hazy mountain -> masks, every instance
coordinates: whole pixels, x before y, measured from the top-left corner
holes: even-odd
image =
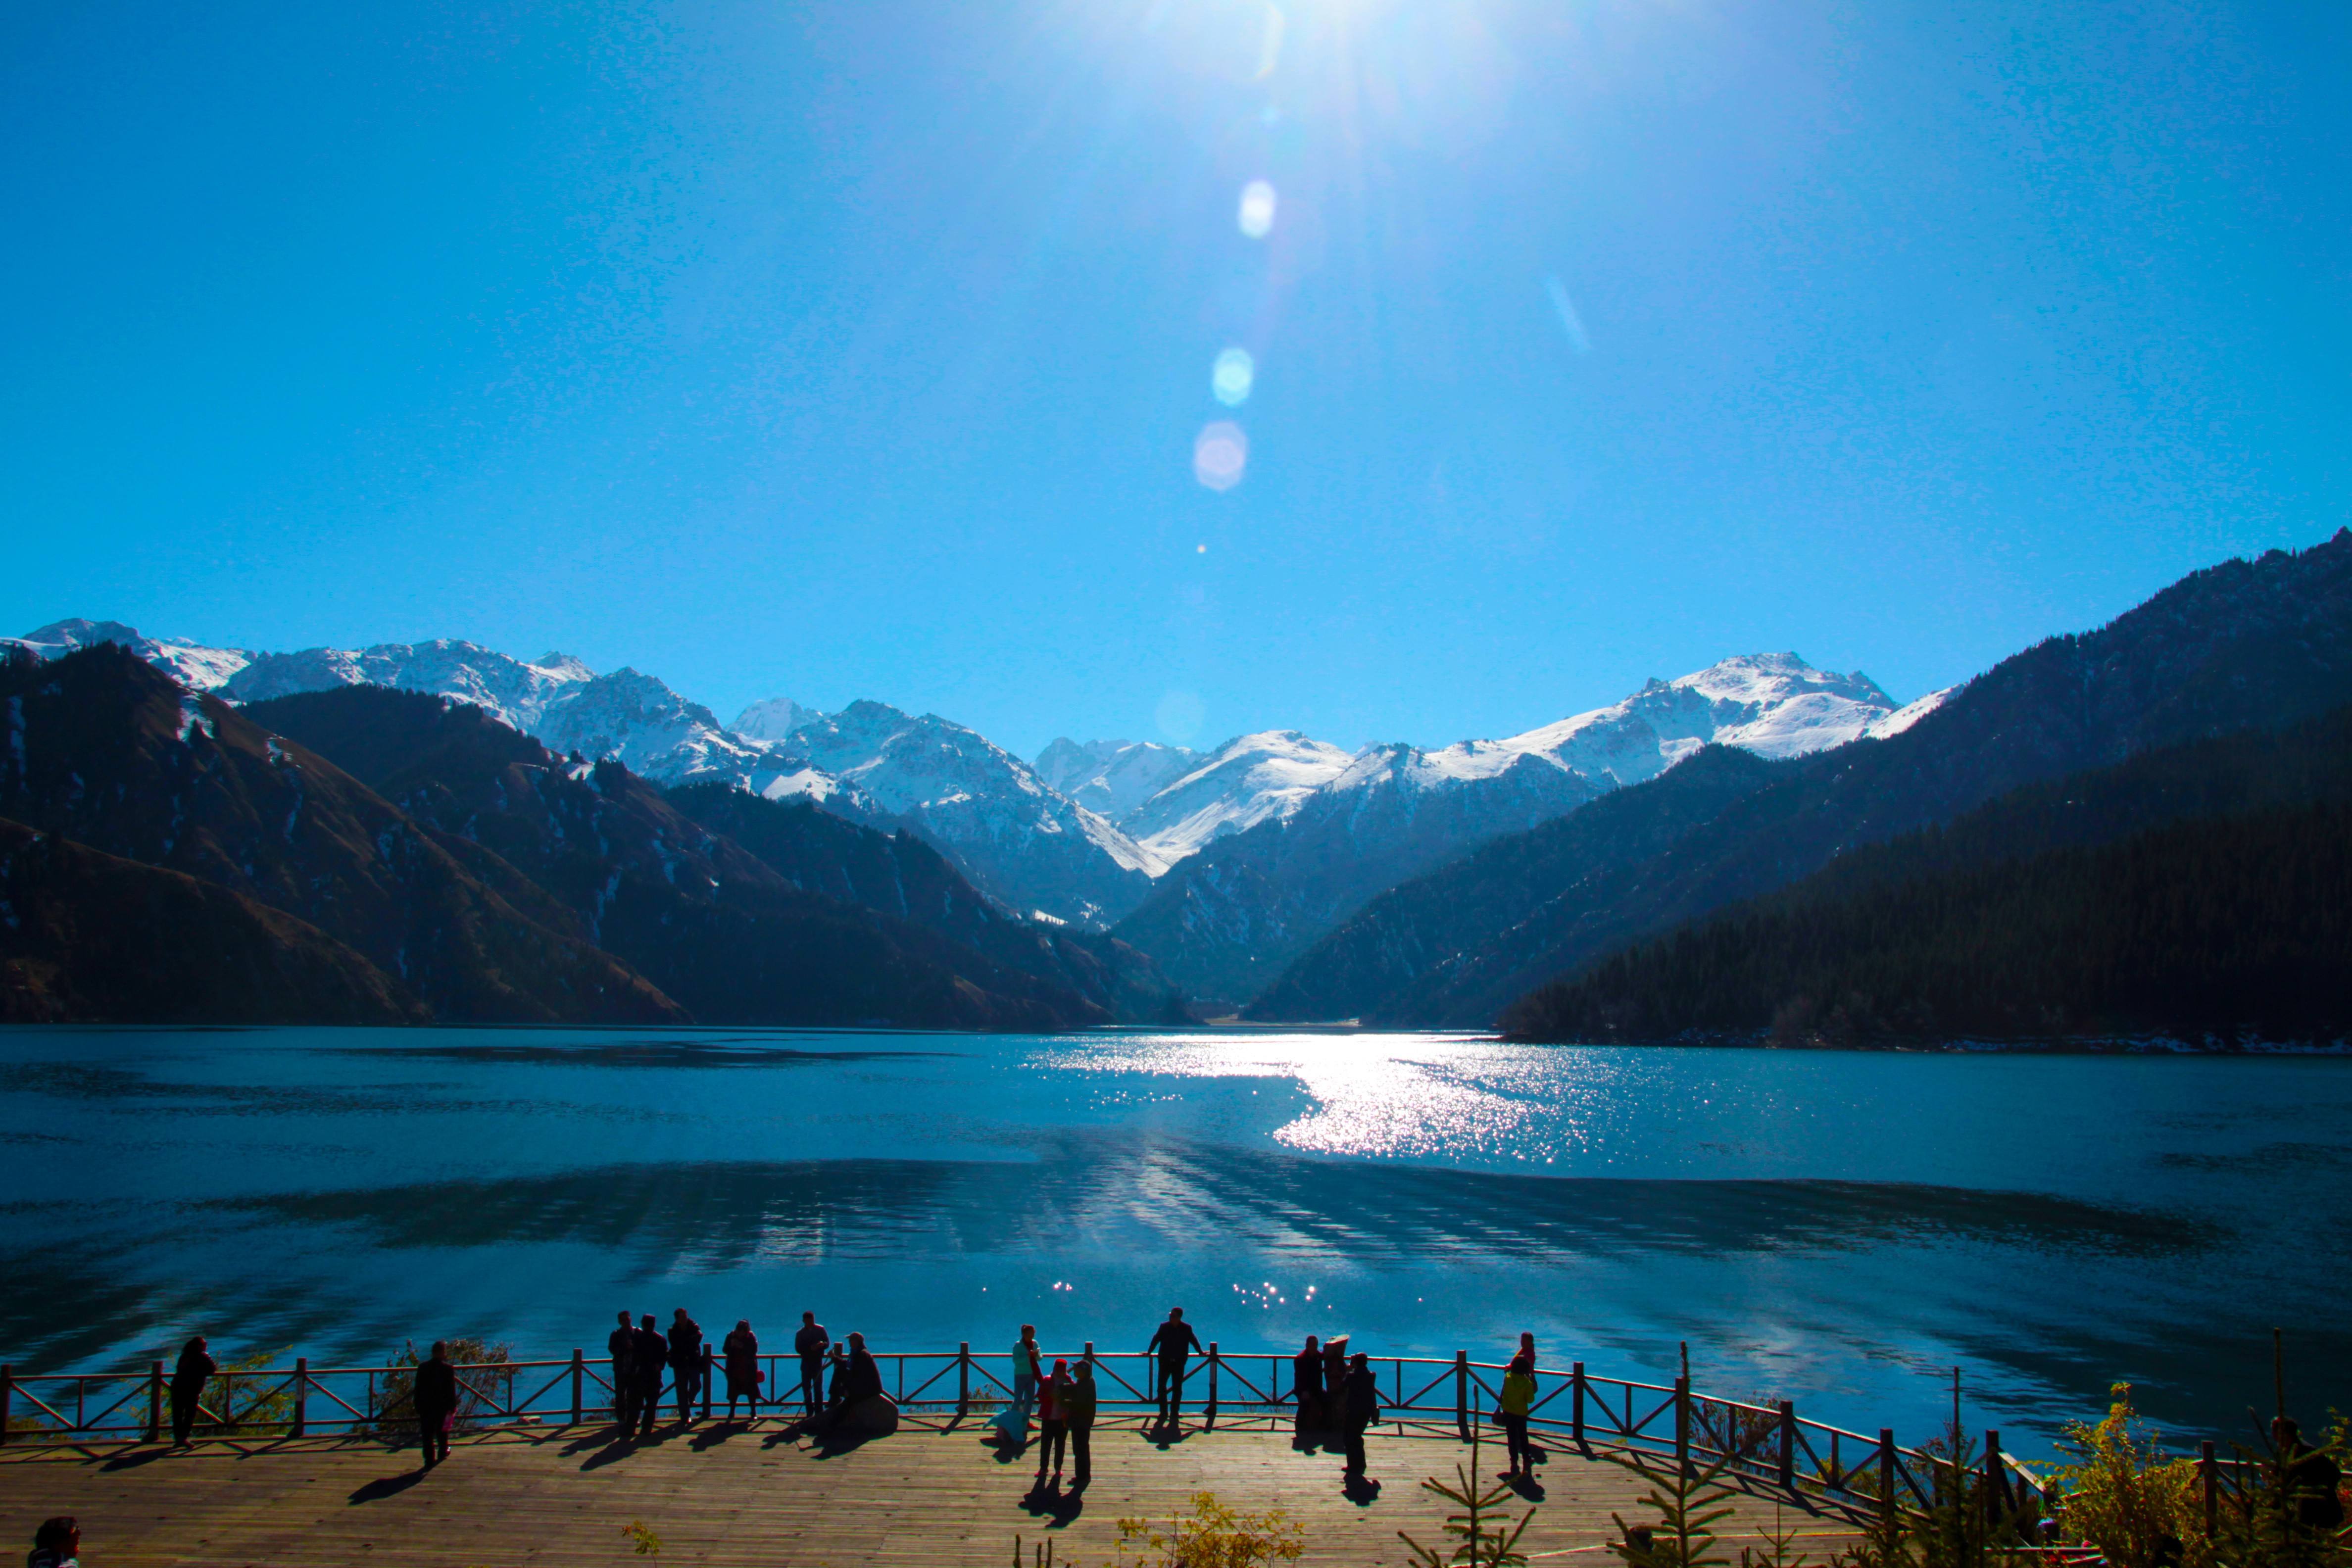
[[[1071,800],[1115,822],[1199,764],[1200,753],[1184,747],[1123,740],[1080,742],[1059,737],[1041,752],[1032,766],[1045,783]]]
[[[1337,1011],[1397,1024],[1489,1024],[1518,994],[1630,941],[1796,880],[1843,852],[1948,818],[2023,784],[2116,762],[2147,748],[2240,729],[2283,725],[2352,700],[2352,533],[2297,554],[2278,552],[2197,572],[2098,631],[2045,641],[1966,684],[1897,734],[1778,764],[1754,787],[1729,794],[1699,788],[1682,768],[1610,798],[1612,834],[1578,832],[1598,805],[1390,890],[1301,958],[1253,1013]]]
[[[824,717],[822,712],[803,706],[789,699],[778,697],[748,705],[738,716],[730,728],[738,734],[756,741],[781,742],[786,740],[794,729]]]
[[[1292,731],[1270,731],[1238,737],[1223,744],[1120,819],[1122,827],[1164,862],[1172,865],[1214,841],[1296,811],[1315,792],[1344,773],[1352,759],[1347,751]]]
[[[1176,983],[1206,998],[1255,998],[1302,952],[1375,894],[1486,840],[1558,817],[1613,789],[1651,778],[1712,742],[1780,758],[1844,744],[1896,712],[1895,703],[1864,676],[1817,671],[1793,654],[1740,656],[1670,682],[1654,679],[1623,700],[1506,740],[1466,742],[1430,752],[1402,744],[1368,747],[1309,786],[1303,781],[1338,758],[1337,751],[1285,732],[1272,754],[1301,782],[1294,795],[1276,801],[1268,789],[1259,821],[1178,865],[1117,931],[1155,958]],[[1126,819],[1131,828],[1147,826],[1146,814],[1191,805],[1185,793],[1215,785],[1220,764],[1215,759]],[[1238,763],[1269,750],[1237,742],[1218,753]],[[1221,810],[1242,796],[1229,788],[1213,798]]]
[[[121,623],[73,618],[50,624],[15,639],[0,639],[19,644],[45,658],[54,658],[77,650],[108,642],[117,643],[172,675],[183,685],[197,691],[217,689],[256,657],[244,650],[213,647],[183,639],[152,638]]]

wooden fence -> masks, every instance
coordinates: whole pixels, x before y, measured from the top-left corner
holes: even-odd
[[[1898,1445],[1891,1429],[1865,1436],[1800,1416],[1790,1401],[1761,1405],[1696,1393],[1684,1379],[1658,1384],[1594,1375],[1580,1363],[1538,1371],[1530,1431],[1589,1455],[1720,1470],[1721,1479],[1859,1521],[1889,1507],[1917,1514],[1928,1508],[1938,1466],[1949,1474],[1949,1459]],[[217,1373],[206,1386],[196,1422],[206,1436],[264,1438],[339,1436],[399,1439],[415,1432],[406,1401],[407,1366],[313,1366],[301,1357],[290,1367]],[[168,1427],[168,1375],[162,1361],[143,1372],[18,1375],[0,1365],[0,1443],[160,1442]],[[612,1362],[573,1351],[569,1359],[460,1364],[461,1430],[577,1427],[615,1419]],[[1387,1428],[1468,1439],[1474,1424],[1490,1424],[1506,1366],[1454,1358],[1371,1357]],[[967,1342],[953,1351],[873,1352],[906,1425],[944,1430],[1000,1407],[1013,1397],[1013,1354],[973,1352]],[[1295,1413],[1289,1355],[1224,1352],[1215,1343],[1184,1365],[1178,1394],[1199,1426],[1265,1428],[1289,1424]],[[1103,1417],[1156,1412],[1156,1356],[1097,1351],[1090,1342],[1066,1357],[1092,1361]],[[2044,1506],[2040,1482],[2000,1452],[1998,1432],[1985,1432],[1984,1474],[2006,1503],[2022,1509]],[[799,1412],[797,1357],[764,1353],[759,1415],[791,1415]],[[706,1349],[698,1411],[712,1415],[719,1370]],[[660,1398],[675,1411],[675,1383],[665,1379]]]

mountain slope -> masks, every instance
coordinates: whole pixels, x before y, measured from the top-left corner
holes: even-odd
[[[417,1025],[431,1018],[424,1005],[365,959],[304,921],[194,878],[109,855],[0,819],[0,1023]]]
[[[754,854],[684,816],[659,790],[616,763],[571,763],[475,707],[419,694],[365,686],[255,703],[247,715],[348,764],[452,848],[473,847],[545,890],[583,924],[593,941],[633,964],[705,1022],[1042,1029],[1101,1021],[1109,1016],[1065,987],[957,945],[919,925],[796,886]]]
[[[7,748],[0,756],[0,816],[121,858],[182,872],[297,917],[356,951],[446,1019],[508,1022],[656,1022],[679,1019],[680,1009],[642,977],[577,936],[534,921],[404,815],[325,760],[272,735],[215,697],[189,692],[126,649],[109,643],[42,664],[12,661],[0,670]]]
[[[930,714],[917,718],[878,702],[861,701],[794,730],[790,744],[813,764],[873,803],[879,819],[906,824],[949,852],[982,889],[1021,911],[1039,910],[1069,922],[1091,924],[1116,918],[1141,900],[1163,863],[1099,816],[1074,804],[1047,786],[1027,765],[969,729]]]
[[[1335,775],[1282,805],[1280,813],[1178,865],[1118,932],[1155,957],[1177,982],[1207,996],[1255,998],[1311,945],[1375,895],[1501,835],[1518,833],[1578,809],[1605,792],[1653,778],[1712,741],[1780,758],[1848,742],[1895,712],[1895,704],[1866,677],[1816,670],[1792,653],[1738,656],[1671,682],[1654,679],[1622,701],[1500,741],[1467,742],[1429,752],[1401,744],[1365,748]],[[1361,1006],[1305,1015],[1322,1018],[1361,1014]],[[1303,992],[1282,1005],[1309,1005]]]
[[[1706,1038],[1843,1044],[1890,1038],[2162,1032],[2186,1037],[2248,1029],[2267,1037],[2336,1037],[2352,1025],[2352,709],[2281,732],[2253,731],[2157,750],[2109,767],[2016,790],[1949,823],[1857,850],[1779,892],[1739,904],[1535,990],[1507,1009],[1502,1026],[1515,1037],[1542,1040]]]
[[[1076,803],[1115,822],[1200,764],[1201,754],[1184,747],[1121,740],[1078,742],[1059,737],[1043,749],[1032,765],[1043,782]]]
[[[2282,726],[2352,700],[2352,533],[2296,554],[2278,552],[2197,572],[2095,633],[2053,638],[1995,666],[1901,732],[1795,761],[1770,785],[1742,796],[1626,874],[1595,877],[1576,861],[1555,862],[1522,899],[1496,893],[1485,930],[1426,941],[1405,926],[1446,924],[1426,889],[1388,911],[1388,939],[1395,949],[1441,954],[1440,964],[1365,1010],[1395,1023],[1486,1025],[1520,994],[1630,941],[1791,882],[1847,851],[1949,817],[2021,785],[2115,762],[2149,748],[2242,728]],[[1321,979],[1301,974],[1297,983],[1310,994],[1328,989]]]

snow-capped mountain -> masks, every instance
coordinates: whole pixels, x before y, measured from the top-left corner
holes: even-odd
[[[1213,997],[1244,1000],[1269,981],[1296,955],[1370,897],[1503,833],[1524,831],[1615,788],[1650,779],[1711,742],[1783,759],[1848,742],[1895,712],[1894,701],[1864,675],[1816,671],[1793,653],[1739,656],[1670,682],[1654,679],[1622,701],[1501,741],[1468,741],[1429,752],[1405,744],[1366,747],[1325,780],[1265,809],[1255,826],[1211,845],[1181,862],[1118,929],[1122,937],[1153,955],[1179,984]],[[1163,854],[1168,839],[1139,832],[1190,785],[1214,772],[1205,767],[1133,813],[1121,825]]]
[[[736,733],[754,740],[779,742],[786,740],[794,729],[824,717],[822,712],[803,706],[787,698],[777,697],[753,703],[740,712],[730,727]]]
[[[119,643],[194,690],[210,690],[217,688],[249,663],[255,656],[244,650],[212,647],[182,639],[152,639],[122,623],[74,618],[53,623],[17,638],[1,640],[25,646],[45,658],[58,658],[81,647],[105,642]]]
[[[1077,742],[1059,737],[1040,752],[1032,767],[1047,784],[1079,805],[1116,821],[1199,765],[1202,754],[1191,749],[1155,742],[1120,740]]]
[[[879,702],[864,700],[793,730],[790,746],[824,772],[947,847],[983,888],[1023,910],[1038,910],[1062,920],[1091,922],[1116,918],[1139,901],[1166,864],[1106,819],[1052,789],[1028,765],[969,729],[933,715],[915,717]]]
[[[1245,830],[1266,819],[1292,815],[1308,796],[1345,774],[1352,761],[1349,752],[1286,729],[1249,734],[1228,741],[1191,770],[1119,819],[1121,827],[1160,858],[1171,864],[1192,855],[1213,840]]]

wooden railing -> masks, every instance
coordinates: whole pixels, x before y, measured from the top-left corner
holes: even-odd
[[[1759,1405],[1694,1392],[1685,1379],[1660,1384],[1594,1376],[1581,1363],[1537,1371],[1530,1429],[1586,1454],[1612,1456],[1639,1464],[1714,1469],[1723,1480],[1859,1520],[1889,1507],[1915,1514],[1927,1510],[1943,1458],[1899,1445],[1887,1428],[1872,1436],[1799,1416],[1791,1402]],[[327,1436],[397,1438],[415,1428],[404,1389],[409,1367],[314,1367],[299,1357],[290,1368],[219,1372],[206,1385],[196,1425],[205,1436],[263,1439]],[[168,1375],[158,1361],[144,1372],[19,1375],[0,1365],[0,1443],[161,1442],[169,1424]],[[461,1430],[556,1428],[609,1422],[616,1417],[612,1363],[574,1351],[569,1359],[459,1364]],[[874,1352],[904,1423],[942,1430],[1002,1406],[1013,1397],[1013,1353],[973,1352],[967,1342],[953,1351]],[[1449,1429],[1463,1441],[1492,1417],[1506,1366],[1454,1358],[1370,1357],[1388,1427],[1427,1434]],[[1293,1418],[1292,1357],[1277,1352],[1224,1353],[1214,1343],[1183,1366],[1180,1394],[1192,1418],[1203,1426],[1277,1426]],[[1065,1357],[1092,1361],[1104,1417],[1156,1411],[1156,1356],[1097,1351],[1090,1342]],[[2040,1482],[2000,1452],[1997,1432],[1985,1433],[1984,1473],[2004,1500],[2020,1510],[2043,1506]],[[797,1356],[763,1353],[759,1412],[788,1417],[799,1414]],[[724,1375],[706,1350],[698,1407],[705,1418],[725,1404],[714,1386]],[[675,1384],[665,1376],[659,1398],[674,1413]]]

